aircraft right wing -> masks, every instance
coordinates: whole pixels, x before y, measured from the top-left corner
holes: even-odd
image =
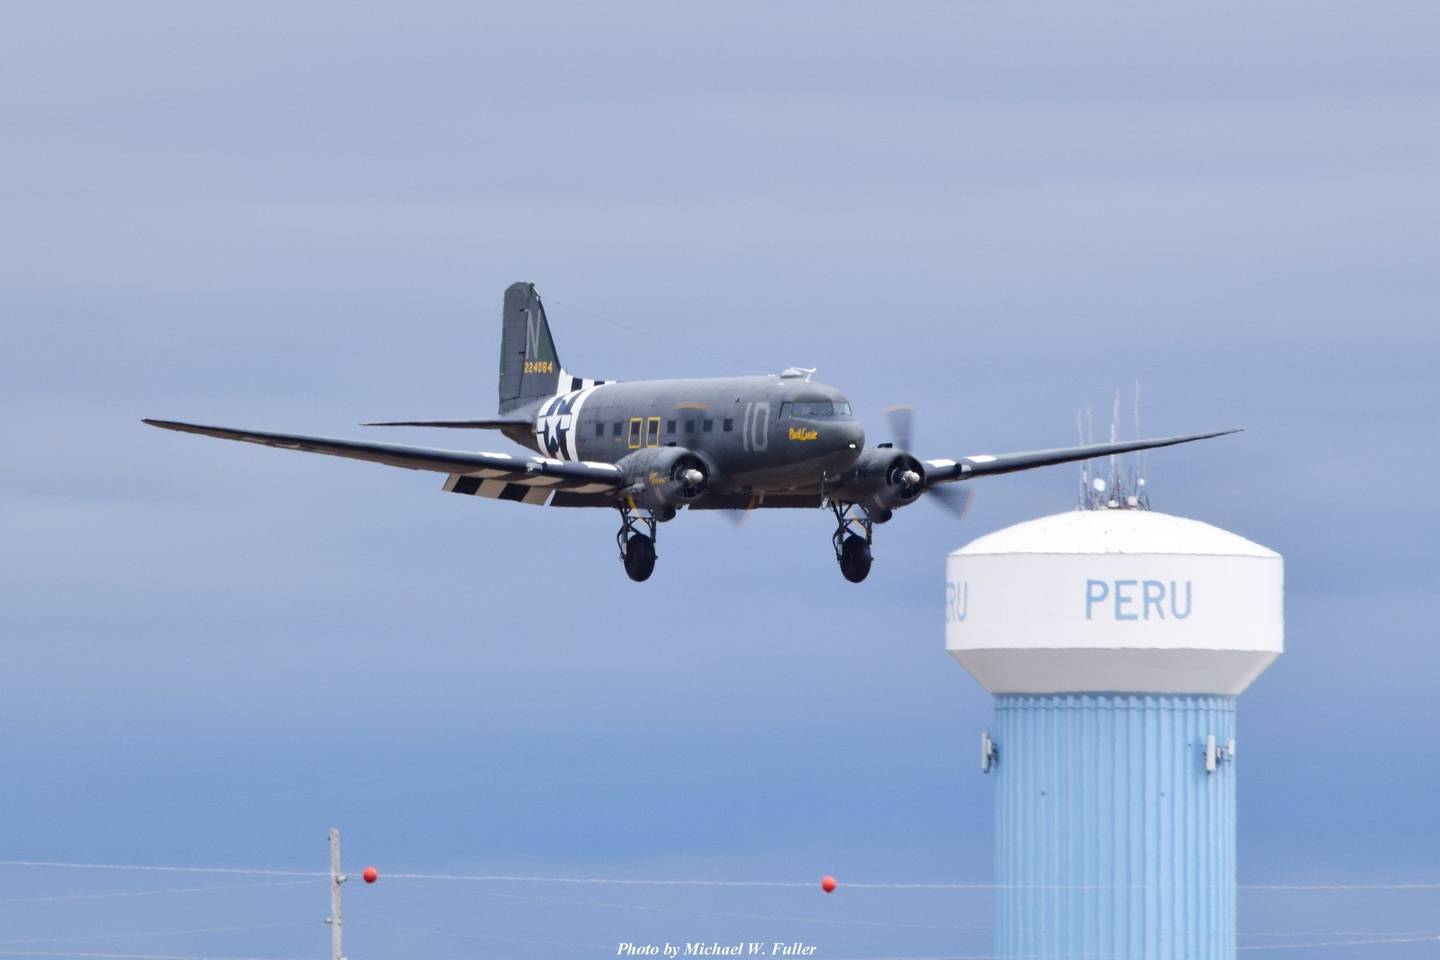
[[[623,474],[612,464],[589,462],[570,462],[532,455],[524,456],[487,452],[469,452],[219,427],[145,418],[144,423],[160,428],[281,448],[374,462],[403,468],[450,474],[445,485],[446,491],[545,505],[559,492],[599,497],[617,492],[623,485]]]
[[[937,459],[924,461],[926,485],[964,480],[979,476],[1009,473],[1047,466],[1142,450],[1168,446],[1237,433],[1239,428],[1200,434],[1112,443],[1092,444],[1074,447],[1003,454],[979,454],[957,460]]]

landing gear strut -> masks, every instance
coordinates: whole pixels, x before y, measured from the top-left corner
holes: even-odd
[[[645,581],[652,575],[656,559],[655,541],[656,518],[648,512],[637,514],[627,505],[622,504],[619,508],[623,524],[617,535],[617,544],[626,573],[633,581]]]
[[[837,521],[837,528],[832,537],[835,554],[843,576],[852,583],[859,583],[867,578],[872,562],[871,548],[873,527],[873,521],[853,504],[844,504],[831,501],[830,507]]]

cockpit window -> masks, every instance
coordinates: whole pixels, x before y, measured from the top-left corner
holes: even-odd
[[[792,404],[790,415],[794,417],[821,418],[851,415],[850,403],[843,401],[834,402],[826,400],[822,401],[797,401]]]

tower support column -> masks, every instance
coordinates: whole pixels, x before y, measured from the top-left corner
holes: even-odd
[[[1057,693],[996,695],[992,776],[996,776],[996,953],[1005,959],[1085,956],[1146,958],[1150,960],[1235,960],[1235,697],[1222,695]]]

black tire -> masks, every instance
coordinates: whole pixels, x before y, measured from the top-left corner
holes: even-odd
[[[842,542],[840,564],[843,576],[852,583],[864,582],[870,571],[872,562],[872,556],[869,543],[863,538],[855,535],[850,535]]]
[[[653,539],[643,534],[633,534],[626,543],[626,555],[624,561],[625,570],[630,579],[639,582],[647,580],[652,574],[656,559],[656,553]]]

